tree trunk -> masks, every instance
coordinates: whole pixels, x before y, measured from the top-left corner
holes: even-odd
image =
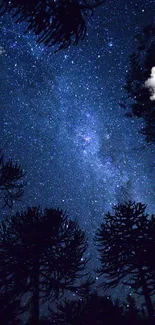
[[[35,257],[34,260],[33,272],[32,281],[32,300],[31,317],[31,321],[32,325],[38,325],[39,323],[39,263],[38,258]]]
[[[141,268],[143,267],[139,268],[139,271],[142,282],[142,288],[146,303],[146,305],[149,317],[150,317],[150,325],[155,324],[155,317],[154,308],[151,300],[149,291],[147,286],[147,282],[146,282],[144,270]]]

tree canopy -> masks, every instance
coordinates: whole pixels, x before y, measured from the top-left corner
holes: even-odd
[[[85,37],[87,28],[86,27],[86,19],[89,15],[93,14],[94,9],[99,6],[105,2],[105,0],[39,0],[28,1],[22,0],[2,0],[0,7],[0,15],[2,15],[6,12],[9,12],[15,18],[17,23],[22,21],[26,22],[28,26],[25,32],[32,31],[39,37],[37,41],[49,47],[56,45],[58,50],[64,49],[72,44],[76,45]]]
[[[75,300],[71,301],[66,299],[61,303],[57,303],[57,311],[55,312],[53,311],[51,315],[52,320],[52,324],[65,325],[84,325],[88,324],[89,325],[93,324],[98,325],[110,325],[114,323],[117,325],[124,325],[123,319],[124,320],[122,313],[122,308],[115,305],[109,297],[105,296],[99,296],[95,294],[91,294],[84,300]]]
[[[150,248],[155,249],[154,226],[155,224],[153,216],[150,220],[149,216],[146,212],[146,205],[130,201],[113,207],[114,214],[108,213],[105,215],[104,222],[97,231],[95,240],[100,256],[101,267],[96,270],[100,276],[104,276],[105,279],[102,285],[104,289],[116,287],[119,284],[130,286],[134,291],[136,293],[144,296],[149,314],[152,319],[154,316],[154,311],[150,296],[154,294],[155,286],[154,280],[155,272],[155,267],[151,265],[152,256],[150,256]]]
[[[87,274],[84,272],[87,261],[83,256],[87,248],[87,244],[85,234],[80,228],[77,221],[73,221],[61,210],[57,209],[45,209],[44,212],[38,207],[28,208],[27,211],[20,213],[18,212],[9,218],[5,216],[0,226],[0,286],[1,294],[11,292],[12,298],[21,297],[26,293],[29,293],[30,297],[27,303],[27,309],[30,311],[32,324],[37,324],[39,316],[39,310],[40,304],[46,301],[50,302],[56,299],[63,294],[65,290],[77,291],[82,289],[82,284],[78,285],[75,281]],[[90,277],[86,282],[92,283]]]

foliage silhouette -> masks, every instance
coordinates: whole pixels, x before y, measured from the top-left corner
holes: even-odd
[[[66,214],[61,210],[57,209],[45,209],[43,213],[39,207],[28,208],[26,212],[18,213],[9,218],[5,217],[1,223],[0,228],[0,273],[1,289],[12,293],[14,297],[22,297],[25,293],[29,293],[30,297],[25,308],[31,313],[30,323],[34,324],[38,324],[39,314],[39,308],[41,303],[53,301],[63,295],[65,290],[77,291],[82,289],[82,284],[79,285],[75,283],[87,273],[80,273],[85,270],[87,259],[82,256],[86,252],[87,244],[85,234],[80,228],[77,221],[70,220]],[[91,277],[87,281],[91,284]]]
[[[16,163],[14,165],[11,159],[6,162],[4,161],[4,157],[0,151],[0,199],[4,202],[3,207],[3,208],[7,206],[11,208],[12,208],[14,201],[19,200],[23,194],[23,189],[24,185],[23,178],[25,174],[24,173],[20,165]]]
[[[144,296],[148,312],[150,319],[154,320],[154,310],[151,297],[154,293],[154,269],[153,271],[154,264],[151,268],[150,263],[152,256],[150,258],[150,247],[154,248],[155,240],[151,233],[153,217],[150,221],[148,215],[145,211],[146,209],[146,205],[129,201],[113,207],[114,214],[107,213],[105,216],[104,222],[97,231],[95,238],[95,244],[97,245],[100,256],[101,267],[97,271],[100,276],[104,276],[105,280],[102,284],[104,289],[115,287],[120,283],[132,287],[135,293]]]
[[[132,117],[135,116],[143,119],[144,125],[139,132],[146,136],[145,137],[147,143],[155,143],[155,101],[150,99],[151,94],[149,88],[144,87],[146,81],[150,76],[151,72],[151,68],[155,66],[155,26],[149,25],[143,29],[142,33],[136,34],[135,38],[137,41],[137,48],[135,52],[130,57],[130,65],[129,70],[126,76],[126,80],[124,88],[127,95],[127,99],[123,99],[123,103],[120,103],[120,105],[127,110],[127,106],[131,108],[131,112],[127,112],[125,115],[128,117]]]
[[[123,308],[124,322],[125,325],[129,325],[133,324],[140,325],[150,325],[150,321],[148,317],[149,316],[144,315],[142,311],[136,306],[136,302],[134,297],[130,295],[127,295],[126,300],[123,304]]]
[[[0,7],[0,16],[6,12],[12,12],[12,16],[16,18],[16,23],[20,22],[25,21],[29,24],[25,32],[32,30],[37,36],[39,34],[38,43],[42,43],[49,47],[52,46],[57,45],[59,50],[67,48],[72,44],[76,45],[85,37],[86,33],[86,18],[89,14],[93,14],[94,9],[104,3],[106,1],[100,0],[55,0],[35,0],[31,1],[19,0],[2,0]]]
[[[122,313],[122,308],[114,305],[112,301],[109,297],[98,296],[91,293],[86,299],[82,300],[76,300],[70,301],[66,299],[61,303],[57,304],[57,311],[52,313],[51,316],[52,320],[52,324],[63,325],[102,325],[109,325],[114,324],[119,325],[124,324],[123,321],[124,319]]]

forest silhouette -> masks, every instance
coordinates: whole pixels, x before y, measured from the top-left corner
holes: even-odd
[[[100,285],[106,293],[106,288],[115,288],[120,284],[131,287],[135,295],[140,295],[145,299],[141,311],[137,308],[134,298],[129,295],[125,306],[118,301],[112,301],[110,297],[100,296],[95,292],[91,290],[98,287],[87,268],[88,259],[85,257],[88,246],[85,232],[80,227],[77,221],[71,220],[66,213],[59,209],[47,209],[43,211],[38,207],[29,208],[24,212],[18,212],[11,216],[4,216],[0,223],[0,302],[1,306],[0,317],[4,324],[17,324],[21,322],[20,316],[27,311],[29,315],[27,324],[86,324],[129,324],[133,323],[140,324],[154,324],[154,308],[152,297],[155,292],[155,263],[150,252],[155,249],[155,215],[149,216],[146,212],[146,205],[129,201],[113,207],[113,215],[109,212],[103,217],[103,222],[96,231],[94,243],[98,248],[100,267],[94,271],[103,280]],[[40,308],[45,302],[49,308],[49,319],[40,319]],[[61,300],[67,290],[76,294],[76,300]],[[24,305],[20,302],[27,293],[29,297]],[[52,303],[56,301],[57,311],[52,310]],[[10,171],[7,181],[12,180]]]
[[[147,206],[143,203],[127,201],[123,203],[113,206],[113,213],[107,212],[103,218],[103,222],[97,230],[93,241],[99,256],[98,261],[100,266],[94,271],[101,281],[104,296],[98,295],[98,286],[87,267],[88,261],[86,257],[88,246],[86,234],[81,228],[78,221],[70,219],[66,212],[60,209],[48,208],[43,210],[39,207],[28,207],[26,211],[16,213],[10,216],[4,216],[0,222],[0,320],[3,325],[23,324],[23,314],[28,313],[28,319],[26,324],[89,325],[93,324],[100,325],[120,324],[155,325],[155,308],[153,298],[155,294],[155,262],[152,253],[155,249],[155,215],[149,216],[146,211]],[[39,36],[37,41],[47,46],[57,46],[57,50],[65,49],[72,44],[77,45],[86,35],[86,16],[93,13],[95,8],[102,5],[105,1],[34,1],[29,3],[23,0],[15,1],[2,0],[0,8],[0,15],[10,13],[16,22],[26,21],[28,25],[26,32],[32,31]],[[136,36],[139,42],[137,50],[130,58],[130,70],[126,78],[125,88],[129,100],[134,98],[135,102],[131,104],[132,113],[125,113],[129,117],[134,115],[145,120],[145,126],[141,131],[145,136],[147,142],[155,142],[155,117],[154,104],[150,99],[149,89],[143,88],[144,83],[149,76],[150,69],[154,64],[155,42],[154,44],[155,26],[149,26],[144,29],[142,33]],[[0,161],[0,196],[2,207],[10,207],[23,196],[25,185],[24,178],[25,174],[21,166],[11,160],[6,161],[1,152]],[[120,285],[132,287],[133,295],[128,295],[123,303],[106,295],[106,289],[115,288]],[[49,315],[46,319],[40,315],[41,306],[46,303],[49,309]],[[71,300],[64,297],[66,292],[76,293],[76,299]],[[137,306],[135,298],[140,296],[143,298],[144,302],[141,306]],[[125,109],[129,107],[127,101],[120,103]],[[29,299],[24,299],[27,294]],[[55,302],[56,307],[52,308]],[[145,69],[141,69],[142,65]]]

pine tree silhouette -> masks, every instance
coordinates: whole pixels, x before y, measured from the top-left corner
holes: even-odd
[[[6,288],[8,292],[12,292],[13,296],[18,298],[29,292],[30,297],[26,306],[31,315],[30,320],[30,324],[38,324],[39,318],[39,312],[40,304],[45,302],[50,303],[63,294],[66,289],[71,291],[80,290],[82,285],[78,285],[76,281],[85,275],[84,271],[87,261],[83,256],[87,248],[87,244],[85,234],[80,228],[77,221],[70,220],[66,214],[61,210],[57,209],[45,209],[43,213],[38,206],[33,208],[28,208],[26,212],[17,213],[11,217],[5,217],[1,223],[0,230],[0,279],[1,289]]]
[[[154,322],[154,310],[150,295],[154,294],[154,263],[151,269],[150,262],[151,257],[150,252],[150,247],[152,243],[152,249],[154,248],[155,240],[150,231],[150,223],[148,214],[145,211],[146,205],[130,201],[113,207],[114,214],[107,213],[105,216],[104,222],[97,231],[95,238],[95,244],[97,245],[100,256],[101,267],[97,271],[100,276],[104,276],[106,280],[102,284],[104,289],[115,287],[120,283],[132,287],[135,293],[144,296],[149,316]]]
[[[52,320],[52,324],[63,325],[112,325],[110,324],[123,325],[124,319],[122,313],[122,308],[115,306],[110,297],[102,296],[98,296],[94,294],[90,294],[87,299],[81,300],[75,300],[69,301],[71,300],[66,299],[61,303],[57,304],[57,311],[52,313],[51,316]]]

